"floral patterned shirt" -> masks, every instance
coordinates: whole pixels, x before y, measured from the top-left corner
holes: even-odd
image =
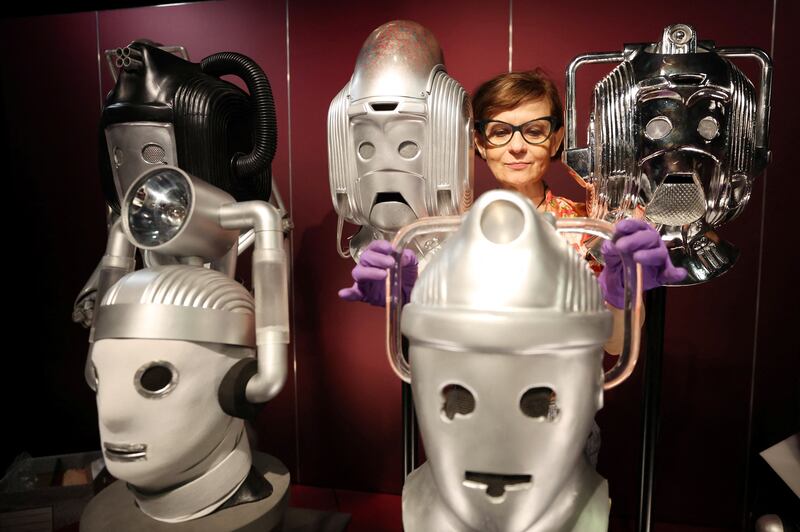
[[[551,213],[557,218],[565,218],[584,217],[588,216],[585,203],[575,202],[564,197],[554,195],[549,187],[544,182],[545,192],[545,196],[542,204],[544,212]],[[574,248],[578,253],[585,257],[588,262],[591,269],[597,274],[602,271],[602,265],[588,254],[587,243],[589,235],[568,234],[563,236]]]

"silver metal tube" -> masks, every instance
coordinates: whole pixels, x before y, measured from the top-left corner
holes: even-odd
[[[280,392],[284,385],[288,373],[287,346],[289,338],[287,259],[283,244],[282,217],[275,207],[263,201],[251,201],[225,205],[219,209],[219,223],[225,229],[254,229],[255,243],[253,254],[253,281],[256,315],[256,337],[258,372],[247,382],[246,393],[247,400],[254,403],[267,402]]]
[[[272,399],[282,390],[288,373],[287,354],[287,344],[272,342],[262,343],[260,338],[257,338],[258,352],[258,371],[248,382],[246,386],[246,398],[253,403],[263,403]]]
[[[394,267],[390,268],[386,280],[386,344],[388,360],[391,368],[400,379],[407,383],[411,383],[411,371],[409,363],[405,358],[402,351],[402,338],[400,330],[400,319],[403,302],[401,286],[402,272],[402,253],[412,242],[414,238],[422,234],[439,233],[451,233],[458,230],[463,220],[462,216],[440,216],[423,218],[402,228],[395,237],[392,243],[394,249],[393,256],[395,263]]]
[[[247,231],[240,234],[237,247],[238,255],[240,255],[246,250],[254,243],[255,239],[255,233],[252,229]]]
[[[223,205],[219,210],[219,221],[221,226],[226,229],[247,229],[254,228],[256,232],[265,231],[281,231],[281,216],[276,208],[263,201],[247,201]]]
[[[122,229],[122,223],[119,218],[112,224],[107,241],[106,251],[101,260],[96,299],[96,304],[99,305],[106,291],[122,277],[134,270],[135,264],[134,254],[136,248],[130,243]]]

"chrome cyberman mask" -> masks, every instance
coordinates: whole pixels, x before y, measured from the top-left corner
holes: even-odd
[[[407,363],[396,347],[389,353],[394,369],[403,380],[410,380],[428,462],[409,476],[403,492],[404,528],[410,531],[445,530],[449,531],[606,530],[608,513],[607,486],[585,461],[583,451],[596,411],[602,407],[603,391],[602,347],[611,334],[611,315],[606,309],[596,280],[586,263],[556,231],[592,233],[608,238],[613,232],[612,224],[588,219],[559,220],[540,215],[531,201],[511,191],[495,190],[482,195],[422,273],[400,318],[390,306],[390,323],[398,324],[410,343]],[[633,368],[637,346],[625,347],[620,365],[606,376],[606,388],[623,381]],[[399,250],[413,236],[414,228],[400,232],[395,242]],[[400,334],[393,330],[388,344],[397,346]]]
[[[237,282],[218,272],[197,266],[173,265],[141,270],[124,277],[107,292],[97,312],[92,358],[92,376],[96,390],[102,449],[110,474],[128,483],[140,509],[154,519],[175,523],[207,515],[231,498],[245,480],[251,467],[250,451],[242,419],[242,403],[245,393],[238,384],[255,372],[255,307],[253,297]]]
[[[375,239],[392,237],[398,229],[421,217],[459,214],[471,204],[473,179],[472,121],[470,100],[462,86],[445,72],[441,48],[430,31],[412,21],[391,21],[371,32],[360,51],[352,78],[332,101],[328,116],[328,148],[331,195],[339,220],[337,243],[340,255],[358,257],[363,248]],[[341,250],[341,231],[344,220],[362,227],[359,233],[350,239],[349,252]],[[424,242],[416,250],[421,257],[427,250]],[[438,242],[431,241],[427,248],[437,247]]]
[[[563,160],[584,179],[590,216],[613,221],[636,214],[637,210],[661,232],[675,264],[687,268],[689,275],[682,284],[702,283],[727,271],[738,257],[738,249],[718,237],[713,230],[739,215],[748,203],[754,178],[763,170],[769,160],[768,139],[771,81],[771,60],[764,51],[752,48],[716,48],[712,41],[698,41],[695,31],[684,23],[666,27],[660,43],[629,45],[620,53],[587,54],[574,59],[567,70],[567,134]],[[580,65],[599,62],[622,62],[595,87],[586,148],[576,148],[575,73]],[[728,60],[735,57],[750,57],[760,62],[761,76],[759,92],[740,70]]]

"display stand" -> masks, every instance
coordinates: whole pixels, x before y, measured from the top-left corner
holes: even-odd
[[[637,515],[637,531],[642,532],[650,532],[653,522],[653,495],[655,475],[654,469],[658,430],[663,360],[663,353],[666,295],[666,287],[658,287],[647,292],[645,297],[646,313],[646,338],[644,346],[646,355],[643,359],[644,382],[643,387],[641,451],[640,470],[639,505]]]
[[[272,456],[261,453],[253,453],[253,466],[269,482],[273,489],[269,496],[261,500],[235,506],[214,512],[207,516],[179,523],[168,523],[156,520],[143,513],[138,507],[132,493],[128,490],[125,482],[118,480],[95,496],[87,506],[81,517],[80,532],[96,532],[113,530],[119,532],[146,530],[154,532],[212,532],[222,530],[253,531],[268,532],[281,530],[285,511],[288,504],[290,475],[284,464]]]

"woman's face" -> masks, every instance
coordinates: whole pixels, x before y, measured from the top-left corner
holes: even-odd
[[[485,160],[494,176],[503,187],[523,192],[531,190],[532,186],[541,181],[549,166],[551,158],[556,154],[563,138],[563,127],[553,132],[547,140],[540,144],[532,145],[525,141],[520,132],[514,132],[512,139],[504,146],[496,147],[486,142],[476,132],[476,143],[480,154]],[[488,118],[488,120],[501,121],[516,126],[538,118],[551,116],[551,103],[545,98],[527,101],[513,109],[504,111]]]

